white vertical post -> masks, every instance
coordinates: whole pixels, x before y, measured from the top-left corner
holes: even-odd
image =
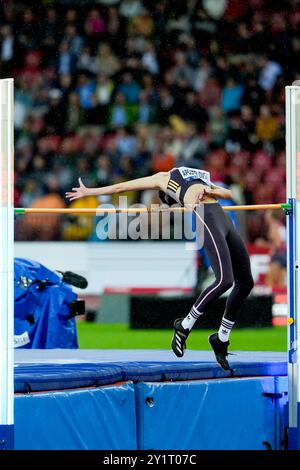
[[[2,79],[0,82],[0,176],[1,180],[0,191],[0,449],[9,449],[13,448],[14,398],[13,375],[13,339],[14,327],[13,264],[13,252],[14,240],[13,236],[14,218],[13,195],[13,167],[14,153],[13,134],[14,130],[13,109],[13,97],[14,83],[13,79]]]
[[[300,351],[299,347],[300,333],[300,86],[288,86],[286,89],[286,156],[287,198],[292,206],[292,211],[288,217],[288,258],[287,277],[289,318],[288,337],[288,370],[289,392],[289,430],[288,437],[290,449],[300,449]]]

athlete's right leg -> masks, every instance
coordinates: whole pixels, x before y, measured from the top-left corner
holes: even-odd
[[[220,214],[220,221],[215,216],[217,214],[210,214],[204,219],[197,211],[196,216],[200,219],[201,225],[204,229],[204,246],[212,267],[215,277],[215,281],[201,293],[187,316],[183,319],[177,319],[174,323],[174,333],[172,341],[172,348],[174,352],[178,357],[182,357],[184,353],[185,345],[186,340],[192,328],[197,320],[203,313],[207,306],[230,288],[233,284],[234,279],[233,274],[229,249],[226,240],[226,228],[223,224],[221,219],[223,214]]]

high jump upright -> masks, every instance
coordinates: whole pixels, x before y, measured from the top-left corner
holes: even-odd
[[[0,175],[1,179],[0,192],[0,450],[9,449],[13,448],[14,411],[13,356],[13,343],[14,305],[13,286],[14,278],[13,274],[14,218],[13,195],[14,133],[14,120],[13,116],[14,98],[14,79],[2,79],[0,82]]]
[[[288,238],[287,242],[288,250],[287,282],[288,296],[288,370],[289,394],[289,420],[288,441],[290,449],[300,449],[300,351],[299,347],[300,333],[300,217],[300,86],[286,86],[286,178],[287,198],[292,206],[287,218]]]

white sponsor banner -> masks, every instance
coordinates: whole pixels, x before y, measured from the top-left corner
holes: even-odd
[[[15,242],[15,257],[28,258],[38,261],[50,269],[63,271],[71,270],[87,278],[88,286],[85,291],[78,290],[76,291],[89,295],[99,295],[107,288],[193,288],[196,283],[197,261],[197,251],[188,249],[191,243],[180,242],[156,242],[150,241],[132,242],[107,241],[109,242]]]
[[[42,263],[50,269],[63,271],[71,270],[87,278],[89,285],[85,291],[76,290],[88,295],[99,295],[107,288],[122,288],[126,289],[137,288],[194,288],[197,281],[197,251],[189,249],[192,242],[156,242],[152,241],[130,242],[109,241],[102,242],[15,242],[15,257],[29,258]],[[254,254],[250,256],[252,273],[255,282],[259,282],[260,274],[267,274],[271,257],[267,254]]]

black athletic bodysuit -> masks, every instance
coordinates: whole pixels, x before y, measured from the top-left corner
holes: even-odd
[[[234,323],[243,302],[253,288],[253,280],[251,272],[249,255],[241,238],[228,215],[217,202],[215,203],[203,203],[202,210],[193,210],[200,223],[200,227],[204,227],[204,248],[209,258],[216,280],[200,294],[190,313],[194,318],[198,318],[212,302],[233,286],[227,299],[224,317]],[[210,174],[206,171],[183,167],[171,169],[166,193],[160,192],[160,199],[169,205],[176,203],[184,204],[184,196],[191,185],[198,184],[213,186],[210,180]]]
[[[207,186],[211,186],[210,177],[209,172],[203,170],[185,167],[178,167],[180,168],[175,168],[170,171],[170,176],[167,187],[167,192],[160,191],[159,195],[162,201],[170,205],[170,202],[184,204],[184,197],[186,193],[190,186],[194,184],[202,184]]]

